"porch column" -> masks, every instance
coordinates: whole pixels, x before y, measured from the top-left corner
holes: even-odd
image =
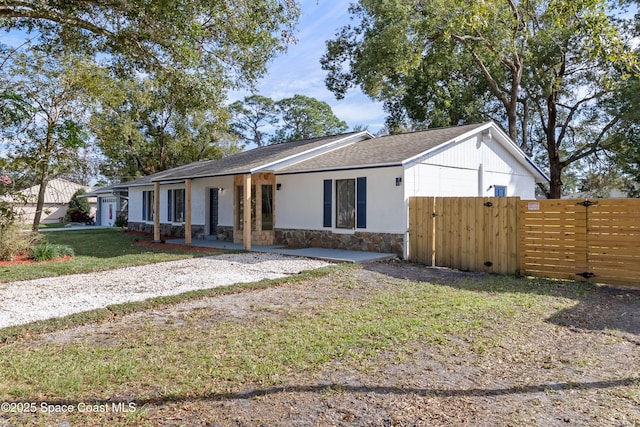
[[[154,186],[154,210],[153,214],[154,222],[154,242],[160,242],[161,238],[160,231],[160,183],[155,181]]]
[[[190,245],[192,242],[192,223],[191,219],[192,215],[191,204],[191,189],[192,179],[185,179],[185,210],[186,208],[185,217],[185,244]]]
[[[243,235],[244,249],[248,251],[251,250],[251,239],[252,235],[251,218],[252,211],[251,200],[252,197],[251,192],[251,186],[252,178],[250,173],[244,176],[244,201],[243,224]]]

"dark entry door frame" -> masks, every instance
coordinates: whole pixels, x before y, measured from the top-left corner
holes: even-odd
[[[209,193],[209,235],[215,236],[217,235],[218,215],[218,206],[219,194],[218,196],[219,188],[210,188]]]

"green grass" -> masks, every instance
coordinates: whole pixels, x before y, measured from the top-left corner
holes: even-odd
[[[395,360],[378,357],[388,351],[405,363],[410,363],[416,349],[427,349],[436,362],[456,357],[471,361],[476,357],[508,359],[512,354],[528,354],[537,329],[555,330],[544,322],[552,312],[573,307],[579,299],[596,291],[594,286],[586,284],[565,285],[539,279],[531,280],[502,276],[434,283],[357,275],[360,267],[339,265],[282,279],[195,292],[136,303],[123,304],[92,312],[15,328],[11,337],[0,348],[0,401],[23,402],[89,402],[113,399],[132,400],[139,406],[136,414],[104,415],[69,414],[57,418],[79,425],[158,425],[160,416],[188,411],[194,420],[211,412],[210,399],[223,399],[227,393],[286,384],[292,379],[311,378],[331,365],[373,374]],[[157,311],[165,306],[197,298],[263,289],[287,283],[297,300],[255,300],[248,310],[252,315],[233,318],[210,306],[180,311],[169,318]],[[105,332],[82,332],[74,339],[62,343],[38,341],[38,333],[95,321],[118,320],[122,315],[148,309],[141,318],[118,322]],[[24,417],[24,425],[37,425],[54,420],[37,413],[33,418]],[[584,365],[592,355],[583,354],[580,362]],[[638,399],[633,390],[628,398]]]
[[[525,309],[536,311],[553,297],[524,293],[494,293],[405,281],[388,288],[367,292],[366,296],[329,298],[328,302],[313,309],[288,309],[280,315],[210,323],[211,312],[205,309],[192,311],[178,324],[159,325],[147,323],[115,333],[109,346],[91,340],[62,345],[24,346],[18,340],[5,345],[0,351],[0,363],[4,386],[2,391],[6,399],[25,398],[37,395],[47,398],[76,399],[135,391],[141,399],[148,398],[152,390],[162,390],[165,396],[201,395],[247,384],[275,385],[289,372],[316,370],[325,363],[340,359],[350,366],[366,369],[367,363],[380,351],[398,347],[416,340],[436,346],[444,346],[451,338],[466,339],[498,323],[509,320]],[[337,270],[335,281],[339,288],[341,269]],[[500,344],[486,339],[486,347]],[[570,305],[573,301],[567,300],[562,305]]]
[[[89,230],[58,231],[44,234],[46,241],[52,244],[70,246],[76,255],[72,260],[61,262],[51,262],[8,266],[0,267],[0,282],[6,282],[79,273],[85,273],[129,266],[140,265],[203,256],[221,252],[196,252],[180,249],[169,249],[157,250],[135,244],[137,240],[150,240],[150,237],[131,234],[126,233],[118,229],[95,229]]]

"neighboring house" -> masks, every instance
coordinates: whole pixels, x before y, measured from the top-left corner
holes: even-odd
[[[74,194],[80,189],[90,191],[91,187],[78,184],[61,178],[50,180],[46,187],[43,209],[40,224],[57,223],[63,221],[68,208],[68,204]],[[40,185],[36,185],[19,192],[17,196],[6,198],[4,199],[11,203],[16,211],[20,216],[21,222],[28,223],[32,223],[35,216]],[[96,202],[95,198],[89,198],[89,203],[91,207],[91,215],[94,216],[96,211]]]
[[[97,209],[95,216],[95,221],[96,225],[112,227],[116,225],[116,221],[120,215],[126,219],[127,214],[128,196],[127,187],[122,184],[116,184],[105,187],[97,188],[83,196],[90,197],[97,199],[96,205]]]
[[[128,227],[132,230],[154,232],[154,236],[184,236],[188,243],[192,237],[234,241],[250,248],[251,243],[353,249],[396,253],[406,257],[408,221],[408,199],[413,196],[519,196],[524,199],[534,199],[536,183],[548,182],[548,178],[494,123],[444,128],[377,138],[365,131],[261,147],[217,160],[198,162],[151,175],[125,184],[129,195]],[[244,209],[250,199],[250,212]]]

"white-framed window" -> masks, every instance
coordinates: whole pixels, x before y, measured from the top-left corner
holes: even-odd
[[[506,197],[507,189],[507,187],[505,186],[501,186],[497,185],[495,186],[494,187],[494,196],[497,197]]]

